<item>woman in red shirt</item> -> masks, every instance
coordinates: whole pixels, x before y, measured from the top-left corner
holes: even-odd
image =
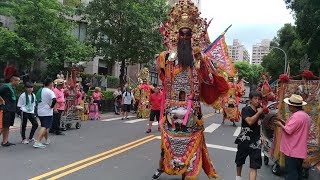
[[[151,103],[151,109],[150,114],[149,125],[147,130],[146,133],[150,133],[151,132],[152,124],[155,118],[156,118],[159,124],[160,116],[161,103],[162,97],[162,91],[161,93],[159,87],[155,86],[154,87],[154,93],[150,95],[149,100],[150,105]],[[158,129],[159,130],[160,130],[159,126]]]

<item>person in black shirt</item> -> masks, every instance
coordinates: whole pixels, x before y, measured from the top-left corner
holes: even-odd
[[[2,141],[1,145],[7,147],[7,146],[16,145],[8,141],[9,133],[9,127],[14,125],[14,122],[16,110],[16,102],[17,98],[15,92],[14,87],[20,83],[20,79],[18,76],[14,75],[9,78],[10,82],[5,84],[0,87],[0,97],[3,101],[3,107],[2,105],[3,113],[3,126],[1,130],[1,133],[3,137],[3,141]]]
[[[249,180],[255,180],[257,175],[257,169],[260,169],[262,164],[261,150],[260,129],[259,119],[260,119],[263,112],[263,107],[262,109],[260,105],[262,97],[261,93],[257,91],[253,91],[249,93],[250,105],[243,108],[241,114],[242,116],[241,131],[239,135],[236,139],[235,143],[238,144],[236,156],[235,161],[237,168],[237,173],[236,180],[241,180],[242,167],[248,155],[250,158],[250,169]]]

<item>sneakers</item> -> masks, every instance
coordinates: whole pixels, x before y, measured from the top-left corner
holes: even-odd
[[[55,134],[56,135],[66,135],[64,133],[60,131],[56,131]]]
[[[30,142],[35,142],[36,141],[33,137],[32,139],[27,140]]]
[[[51,142],[50,138],[49,140],[48,138],[44,143],[45,145],[49,145]]]
[[[9,142],[5,143],[3,143],[2,141],[1,146],[6,147],[12,146],[16,144],[14,144]]]
[[[41,148],[42,149],[46,147],[47,146],[39,142],[35,142],[33,145],[34,148]]]
[[[161,170],[157,169],[157,170],[152,177],[154,180],[159,178],[160,176],[163,172],[163,170]]]
[[[241,176],[236,176],[236,180],[242,180]]]
[[[29,144],[29,141],[26,139],[24,139],[24,141],[23,139],[21,143],[24,144]]]

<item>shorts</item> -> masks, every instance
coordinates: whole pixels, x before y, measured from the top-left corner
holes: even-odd
[[[11,128],[9,127],[14,125],[15,116],[15,112],[5,111],[3,111],[2,124],[2,128]]]
[[[40,121],[41,123],[41,127],[48,129],[50,129],[52,126],[53,120],[53,116],[39,116]]]
[[[155,117],[159,123],[160,115],[160,110],[151,110],[150,113],[150,121],[154,121]]]
[[[236,154],[235,162],[238,168],[239,167],[246,163],[245,162],[248,155],[250,158],[250,168],[255,169],[260,169],[262,165],[261,149],[255,149],[251,148],[245,143],[242,143],[238,144],[238,150]]]
[[[130,112],[131,106],[131,104],[124,104],[122,108],[124,112]]]

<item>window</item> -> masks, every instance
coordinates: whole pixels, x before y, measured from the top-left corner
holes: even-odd
[[[158,84],[158,73],[154,72],[150,72],[150,82],[153,84]]]

